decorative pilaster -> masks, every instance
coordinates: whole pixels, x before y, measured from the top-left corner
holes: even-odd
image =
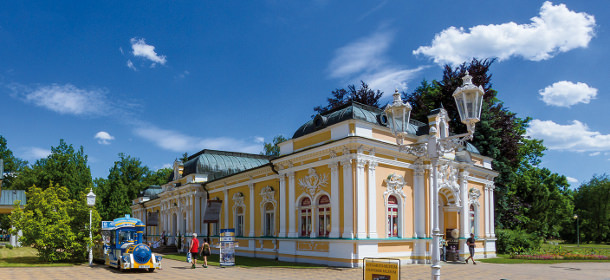
[[[424,177],[425,171],[423,164],[423,160],[417,159],[414,163],[414,184],[413,188],[414,192],[414,237],[419,238],[425,238],[425,217],[426,213],[425,208],[425,181]]]
[[[343,172],[343,201],[344,207],[343,211],[344,215],[344,227],[343,231],[342,238],[353,238],[354,236],[353,219],[354,221],[353,215],[354,211],[353,206],[354,197],[353,199],[353,187],[352,168],[351,159],[347,159],[341,162]]]
[[[279,237],[286,237],[286,184],[285,175],[281,172],[279,179],[279,184],[280,188],[279,197],[280,201],[278,209],[279,211]]]
[[[364,168],[366,164],[366,161],[362,159],[356,159],[356,207],[356,238],[367,238],[366,225],[366,202],[365,175]]]
[[[254,185],[255,184],[251,183],[248,185],[249,189],[249,201],[250,207],[249,216],[250,220],[249,225],[249,234],[247,234],[251,237],[255,237],[255,208],[254,201],[255,203],[254,189]]]
[[[486,238],[490,236],[490,207],[490,194],[489,196],[490,190],[490,186],[488,183],[484,188],[484,222],[485,236]]]
[[[371,161],[368,164],[368,238],[377,238],[376,225],[377,208],[376,205],[377,200],[376,197],[376,184],[375,169],[378,163]]]
[[[338,166],[338,162],[333,163],[329,164],[331,171],[331,196],[330,194],[331,202],[331,230],[328,236],[332,238],[337,238],[340,236],[339,227],[340,222],[339,219],[339,185]]]
[[[470,205],[468,198],[468,183],[467,178],[469,174],[468,170],[463,170],[458,176],[460,191],[461,199],[462,203],[460,219],[461,227],[460,233],[462,238],[468,238],[470,229],[468,225],[469,221],[469,209]]]
[[[224,198],[224,228],[229,228],[229,202],[228,191],[226,188],[223,190]]]
[[[296,226],[296,219],[295,215],[296,207],[295,202],[296,204],[295,197],[295,175],[294,171],[287,172],[289,184],[288,185],[289,199],[288,203],[289,207],[289,226],[288,237],[297,237]]]
[[[489,220],[490,228],[490,236],[491,238],[495,238],[495,201],[494,194],[495,186],[493,182],[490,185],[489,195],[490,197],[490,222]]]

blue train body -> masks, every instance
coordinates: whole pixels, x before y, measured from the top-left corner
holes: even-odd
[[[102,243],[96,245],[95,256],[97,260],[102,260],[107,265],[118,268],[121,270],[138,269],[145,269],[150,272],[161,267],[161,256],[156,256],[147,244],[143,243],[143,236],[145,225],[141,220],[127,216],[115,219],[112,221],[102,221]]]

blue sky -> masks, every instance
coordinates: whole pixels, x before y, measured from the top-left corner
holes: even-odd
[[[606,1],[433,1],[297,1],[9,1],[2,4],[0,11],[0,132],[16,155],[31,162],[45,156],[63,139],[77,147],[83,145],[94,177],[105,177],[121,152],[140,159],[152,169],[167,167],[185,152],[191,154],[205,148],[256,153],[262,151],[262,144],[280,133],[288,137],[313,114],[313,106],[324,105],[331,91],[362,80],[385,92],[383,103],[389,100],[394,88],[411,91],[423,80],[441,79],[444,63],[455,65],[474,57],[499,59],[492,65],[493,85],[508,108],[520,116],[533,118],[528,134],[543,141],[549,149],[543,159],[543,166],[568,177],[573,186],[589,180],[593,175],[607,172],[610,165],[610,127],[607,123],[610,54],[610,3]]]

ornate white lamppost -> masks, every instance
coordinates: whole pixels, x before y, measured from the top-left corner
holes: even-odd
[[[446,153],[453,152],[464,145],[464,142],[473,138],[476,123],[480,120],[481,109],[484,91],[481,86],[475,86],[472,82],[472,78],[467,71],[463,79],[463,85],[455,90],[453,94],[461,120],[467,126],[468,132],[464,134],[455,135],[446,137],[437,137],[437,131],[435,127],[430,127],[430,132],[425,142],[410,144],[404,143],[407,136],[409,124],[410,112],[412,108],[410,104],[402,102],[400,95],[397,90],[393,96],[394,98],[393,103],[388,105],[385,110],[393,134],[395,135],[399,150],[430,161],[432,166],[433,186],[433,228],[433,241],[431,275],[433,279],[440,279],[440,255],[439,238],[440,236],[439,221],[438,181],[437,168],[439,158]]]
[[[90,208],[90,225],[89,230],[90,228],[89,237],[89,263],[90,267],[92,264],[93,257],[92,252],[92,233],[91,229],[92,225],[92,208],[95,204],[96,195],[92,192],[91,188],[90,191],[87,195],[87,204]]]

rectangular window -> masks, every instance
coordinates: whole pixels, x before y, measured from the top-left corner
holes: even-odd
[[[243,230],[244,220],[244,216],[242,215],[237,215],[236,230],[236,236],[243,236]]]
[[[264,235],[267,236],[272,236],[274,233],[274,216],[273,212],[267,212],[265,215],[265,230]]]

